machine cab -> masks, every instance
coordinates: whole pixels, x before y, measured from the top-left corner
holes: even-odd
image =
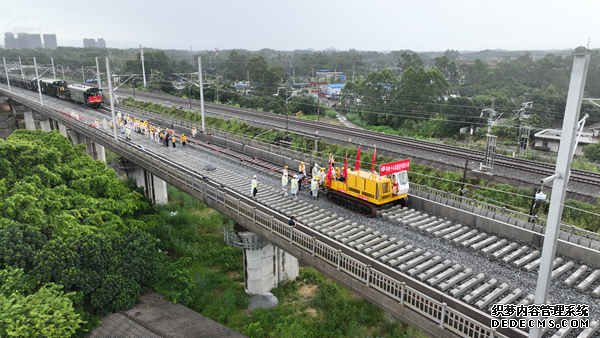
[[[403,171],[392,174],[393,190],[393,194],[396,195],[401,195],[408,194],[409,188],[409,184],[407,171]]]

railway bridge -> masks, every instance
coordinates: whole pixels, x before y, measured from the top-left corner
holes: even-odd
[[[85,143],[89,152],[98,159],[102,160],[105,146],[136,165],[136,179],[155,203],[166,203],[166,183],[171,184],[206,202],[210,206],[230,217],[242,226],[285,252],[279,256],[288,261],[295,259],[312,266],[381,307],[401,320],[411,323],[434,337],[521,337],[527,334],[515,328],[494,330],[491,326],[487,306],[493,302],[531,304],[531,295],[497,278],[490,278],[475,267],[462,266],[448,257],[434,251],[436,244],[424,249],[418,245],[448,241],[459,247],[456,252],[468,247],[476,262],[484,262],[487,258],[478,257],[481,251],[509,264],[534,270],[539,262],[539,252],[533,251],[534,244],[522,245],[497,235],[489,234],[475,224],[467,226],[412,209],[391,210],[383,216],[396,227],[406,227],[421,234],[397,238],[363,224],[354,219],[323,210],[305,201],[290,203],[282,200],[277,189],[262,185],[257,200],[248,195],[248,177],[219,166],[217,170],[210,169],[207,165],[229,161],[247,169],[258,164],[250,160],[240,165],[238,160],[226,159],[227,154],[224,150],[220,159],[202,152],[211,145],[203,143],[185,150],[169,151],[140,137],[129,140],[113,137],[109,125],[93,121],[102,121],[102,113],[62,101],[49,99],[42,106],[27,92],[15,89],[9,92],[2,87],[0,95],[8,98],[13,108],[12,114],[22,109],[25,127],[36,128],[36,120],[45,121],[38,124],[44,130],[56,129],[76,142]],[[589,300],[600,295],[600,272],[593,240],[588,238],[585,246],[580,238],[572,241],[564,239],[563,257],[556,260],[556,278],[566,278],[572,286],[561,293]],[[558,337],[571,333],[583,337],[593,337],[599,328],[599,322],[592,320],[590,328],[576,331],[561,329],[548,333]],[[299,217],[294,227],[287,224],[291,210]],[[252,239],[242,243],[252,250]],[[598,316],[598,309],[592,307],[592,315]],[[213,144],[220,140],[215,136]]]

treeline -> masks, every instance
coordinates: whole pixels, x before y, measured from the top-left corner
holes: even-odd
[[[460,60],[456,53],[448,53],[433,60],[429,66],[417,53],[402,53],[399,62],[400,70],[386,69],[374,72],[353,82],[347,83],[343,91],[343,109],[358,116],[357,122],[373,126],[386,126],[406,131],[404,134],[426,138],[456,136],[460,128],[467,127],[485,129],[488,117],[481,114],[483,108],[493,108],[504,116],[498,128],[498,134],[516,139],[519,123],[530,125],[537,129],[561,125],[572,61],[570,56],[547,55],[540,59],[535,60],[529,55],[492,63],[485,63],[480,60],[468,63]],[[592,57],[586,90],[586,96],[600,95],[600,55],[596,50]],[[587,124],[600,121],[600,109],[590,104],[584,104],[582,111],[591,114]],[[517,111],[523,102],[533,102],[533,107],[525,111],[532,116],[527,120],[520,121]]]

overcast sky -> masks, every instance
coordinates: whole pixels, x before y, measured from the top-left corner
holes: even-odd
[[[54,0],[50,1],[20,0],[14,1],[0,0],[0,31],[57,33],[59,45],[82,46],[82,37],[104,37],[109,47],[133,47],[139,44],[156,48],[193,49],[220,49],[241,48],[254,50],[268,48],[284,50],[303,49],[334,49],[385,50],[410,49],[415,51],[502,49],[564,49],[586,44],[590,37],[592,49],[600,47],[600,0],[594,0],[373,0],[182,0],[111,0],[91,1]]]

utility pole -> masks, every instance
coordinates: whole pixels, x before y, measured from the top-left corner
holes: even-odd
[[[215,90],[216,102],[219,103],[219,95],[218,78],[218,66],[217,57],[217,53],[215,50]]]
[[[102,89],[101,79],[101,75],[99,65],[99,61],[97,56],[95,59],[96,66],[97,82],[97,84],[98,88]]]
[[[56,73],[54,61],[53,57],[50,57],[51,61],[52,71],[53,76],[53,80],[56,80]]]
[[[287,97],[287,92],[286,95],[285,103],[286,111],[286,138],[288,134],[289,122],[289,112],[288,101],[289,97]]]
[[[492,107],[483,109],[480,115],[481,119],[487,114],[488,125],[486,137],[487,137],[486,151],[485,154],[484,163],[480,163],[480,171],[492,171],[496,153],[496,143],[497,137],[492,134],[493,127],[498,120],[503,114],[495,111],[495,101],[493,98],[492,103]]]
[[[7,81],[8,89],[9,91],[13,91],[11,89],[10,81],[8,73],[8,71],[5,58],[3,56],[3,61],[4,69]]]
[[[85,83],[85,72],[83,64],[81,69],[82,71],[82,83]]]
[[[112,81],[110,71],[109,57],[106,57],[106,66],[107,78],[109,93],[110,104],[112,121],[113,121],[113,135],[115,140],[118,140],[117,132],[118,124],[115,117],[114,102],[114,94],[112,88]]]
[[[534,302],[539,305],[546,303],[549,289],[551,284],[552,264],[555,254],[557,241],[559,234],[563,208],[563,204],[570,174],[570,166],[577,143],[579,118],[581,105],[590,58],[590,52],[582,46],[575,49],[572,69],[563,122],[560,145],[558,154],[555,174],[542,180],[542,184],[553,181],[551,197],[541,257]],[[542,333],[540,328],[530,328],[529,338],[539,338]]]
[[[218,74],[215,79],[215,87],[216,95],[215,93],[216,97],[216,102],[219,103],[219,96],[218,79]]]
[[[62,78],[64,81],[65,77],[64,67],[61,63],[60,67],[61,65]]]
[[[39,76],[36,59],[37,58],[33,57],[34,66],[36,79],[38,92],[39,96],[40,104],[43,105],[44,105],[43,99],[41,91],[40,81]]]
[[[146,76],[145,71],[144,52],[142,45],[140,45],[140,54],[142,69],[143,81],[143,85],[145,89],[147,86]]]
[[[513,112],[517,114],[518,124],[518,132],[517,147],[518,145],[517,153],[520,154],[526,153],[528,147],[529,141],[529,136],[531,131],[531,127],[529,125],[523,124],[523,120],[528,120],[530,115],[526,114],[528,108],[529,109],[532,108],[533,102],[525,102],[521,104],[521,108]]]
[[[192,90],[191,92],[192,86],[190,85],[188,85],[188,101],[190,111],[192,108],[192,100],[191,102]],[[189,80],[190,83],[193,83],[193,80],[192,73],[190,73],[189,76],[190,79]],[[190,48],[191,50],[191,47]]]
[[[205,133],[205,114],[204,105],[203,84],[202,70],[201,61],[201,56],[198,56],[198,68],[199,84],[200,94],[201,114],[201,129],[202,133]]]
[[[250,90],[250,77],[248,68],[246,72],[247,74],[247,87],[245,95],[246,94],[247,95],[248,93],[249,88]]]
[[[21,59],[20,55],[18,58],[20,71],[22,80],[23,80],[24,82],[25,78],[22,65]]]
[[[317,84],[317,119],[315,120],[319,121],[320,109],[320,88]]]
[[[464,196],[466,191],[466,185],[468,169],[469,159],[467,158],[469,157],[465,158],[465,163],[463,171],[462,183],[461,187],[460,192],[459,191],[460,196]]]

